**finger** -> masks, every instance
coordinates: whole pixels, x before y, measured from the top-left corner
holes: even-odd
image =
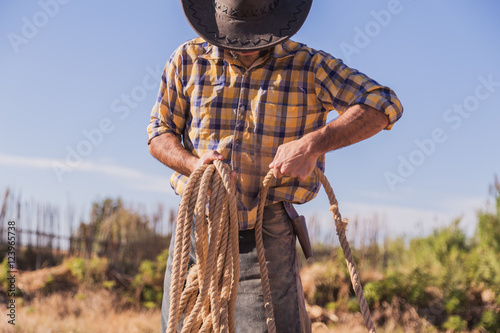
[[[278,147],[277,151],[272,161],[269,166],[270,170],[271,169],[279,167],[278,168],[280,167],[280,163],[278,162],[281,151],[281,147],[282,146]]]
[[[201,164],[209,164],[213,162],[215,160],[222,160],[225,158],[220,153],[214,150],[212,151],[207,153],[202,156],[203,163]]]
[[[269,168],[272,169],[280,169],[282,164],[277,160],[277,156],[275,156],[275,157],[271,163],[270,162]]]
[[[224,159],[223,155],[218,152],[219,151],[213,150],[211,153],[213,160],[217,160],[216,159],[220,160]]]
[[[276,179],[278,179],[282,177],[283,177],[283,175],[280,170],[279,168],[275,167],[273,170],[273,174]]]

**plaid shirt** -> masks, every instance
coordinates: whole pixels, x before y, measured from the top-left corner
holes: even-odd
[[[153,108],[148,128],[149,140],[164,133],[174,133],[187,150],[198,157],[208,151],[217,150],[236,173],[235,181],[241,230],[253,228],[255,224],[260,188],[278,147],[282,144],[296,139],[325,125],[328,112],[335,109],[340,115],[349,107],[355,104],[365,104],[386,113],[389,120],[388,130],[400,118],[403,109],[394,92],[359,72],[344,65],[342,61],[322,52],[289,40],[274,47],[247,69],[227,51],[207,43],[199,37],[180,46],[171,57],[165,68],[157,101]],[[315,197],[321,185],[313,175],[304,181],[289,177],[276,180],[269,190],[266,204],[284,201],[295,203],[304,203]],[[182,194],[187,182],[187,177],[175,172],[171,178],[171,185],[177,194]],[[324,171],[325,159],[323,155],[317,162],[318,167]]]

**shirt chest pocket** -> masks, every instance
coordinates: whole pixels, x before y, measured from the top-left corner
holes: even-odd
[[[289,105],[260,102],[256,106],[255,113],[256,123],[255,132],[262,137],[262,142],[264,146],[269,146],[277,149],[277,145],[300,138],[304,133],[308,121],[306,105]]]
[[[255,105],[252,106],[256,109],[259,109],[259,113],[266,113],[270,115],[284,117],[300,117],[305,115],[304,111],[310,103],[306,88],[291,83],[287,84],[281,83],[272,83],[259,89],[254,99]]]
[[[252,108],[256,121],[256,133],[261,136],[262,145],[270,148],[274,151],[280,144],[301,138],[305,134],[317,128],[321,124],[318,121],[319,109],[314,94],[308,94],[306,88],[292,84],[284,85],[282,81],[279,86],[271,86],[267,89],[261,89]]]

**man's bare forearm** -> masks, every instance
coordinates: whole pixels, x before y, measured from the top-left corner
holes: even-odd
[[[188,176],[195,170],[198,160],[199,159],[186,150],[177,137],[177,136],[171,133],[165,133],[152,139],[149,145],[149,150],[152,155],[162,163],[172,169],[184,175]]]
[[[389,121],[387,116],[383,113],[368,106],[362,105],[354,105],[345,111],[339,118],[319,129],[302,137],[301,139],[289,142],[284,144],[279,147],[273,161],[268,167],[274,169],[274,177],[279,178],[286,176],[297,177],[302,180],[309,176],[315,167],[318,157],[330,151],[350,145],[368,138],[379,132],[388,125]]]
[[[389,123],[388,117],[383,113],[371,107],[364,105],[354,105],[348,109],[340,117],[318,130],[303,137],[311,144],[310,150],[316,155],[319,156],[333,150],[345,147],[369,138],[383,130]]]

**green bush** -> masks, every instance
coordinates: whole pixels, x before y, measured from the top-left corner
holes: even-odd
[[[454,315],[449,317],[447,321],[443,324],[443,328],[455,332],[461,332],[465,330],[467,326],[467,322],[459,316]]]
[[[136,295],[139,295],[141,304],[149,309],[161,306],[163,291],[163,283],[167,260],[169,255],[168,250],[165,250],[157,256],[155,261],[147,260],[142,261],[139,267],[139,270],[132,283],[132,287]]]
[[[360,312],[360,307],[358,299],[355,297],[351,297],[348,302],[347,305],[347,310],[350,312]]]
[[[471,273],[471,277],[479,284],[483,283],[485,287],[494,291],[499,295],[500,293],[500,195],[496,199],[496,213],[492,212],[480,212],[478,215],[478,222],[475,234],[475,241],[477,245],[471,259],[468,263]]]
[[[106,258],[95,257],[91,259],[86,259],[79,257],[74,257],[64,261],[64,263],[68,268],[73,276],[77,278],[78,282],[89,285],[100,284],[106,280],[106,274],[108,267],[108,262]]]
[[[364,292],[366,300],[371,307],[383,301],[391,303],[394,296],[397,296],[404,299],[408,302],[415,305],[425,305],[427,301],[426,289],[430,284],[431,278],[429,274],[418,268],[416,268],[408,273],[398,272],[391,272],[383,280],[369,282],[365,285]]]
[[[461,290],[455,289],[448,293],[445,298],[444,302],[445,310],[446,310],[448,314],[455,314],[464,311],[467,299],[467,295],[465,290]]]
[[[374,281],[366,283],[364,287],[364,294],[366,299],[369,306],[372,307],[384,301],[390,304],[394,296],[402,294],[404,289],[403,282],[400,275],[396,273],[391,273],[383,279],[379,281]]]
[[[500,313],[498,313],[493,310],[486,310],[482,315],[479,323],[477,326],[478,330],[480,328],[487,330],[489,332],[500,332]]]
[[[75,276],[80,282],[84,280],[87,271],[86,266],[87,266],[84,258],[76,257],[69,259],[65,261],[65,264],[68,268],[73,276]]]
[[[102,285],[105,289],[112,290],[116,285],[116,281],[112,280],[107,280],[109,281],[104,281],[103,280]]]
[[[9,281],[6,279],[9,277],[8,272],[9,271],[8,260],[6,256],[2,261],[0,265],[0,279],[1,287],[6,291],[8,290],[9,286]]]

